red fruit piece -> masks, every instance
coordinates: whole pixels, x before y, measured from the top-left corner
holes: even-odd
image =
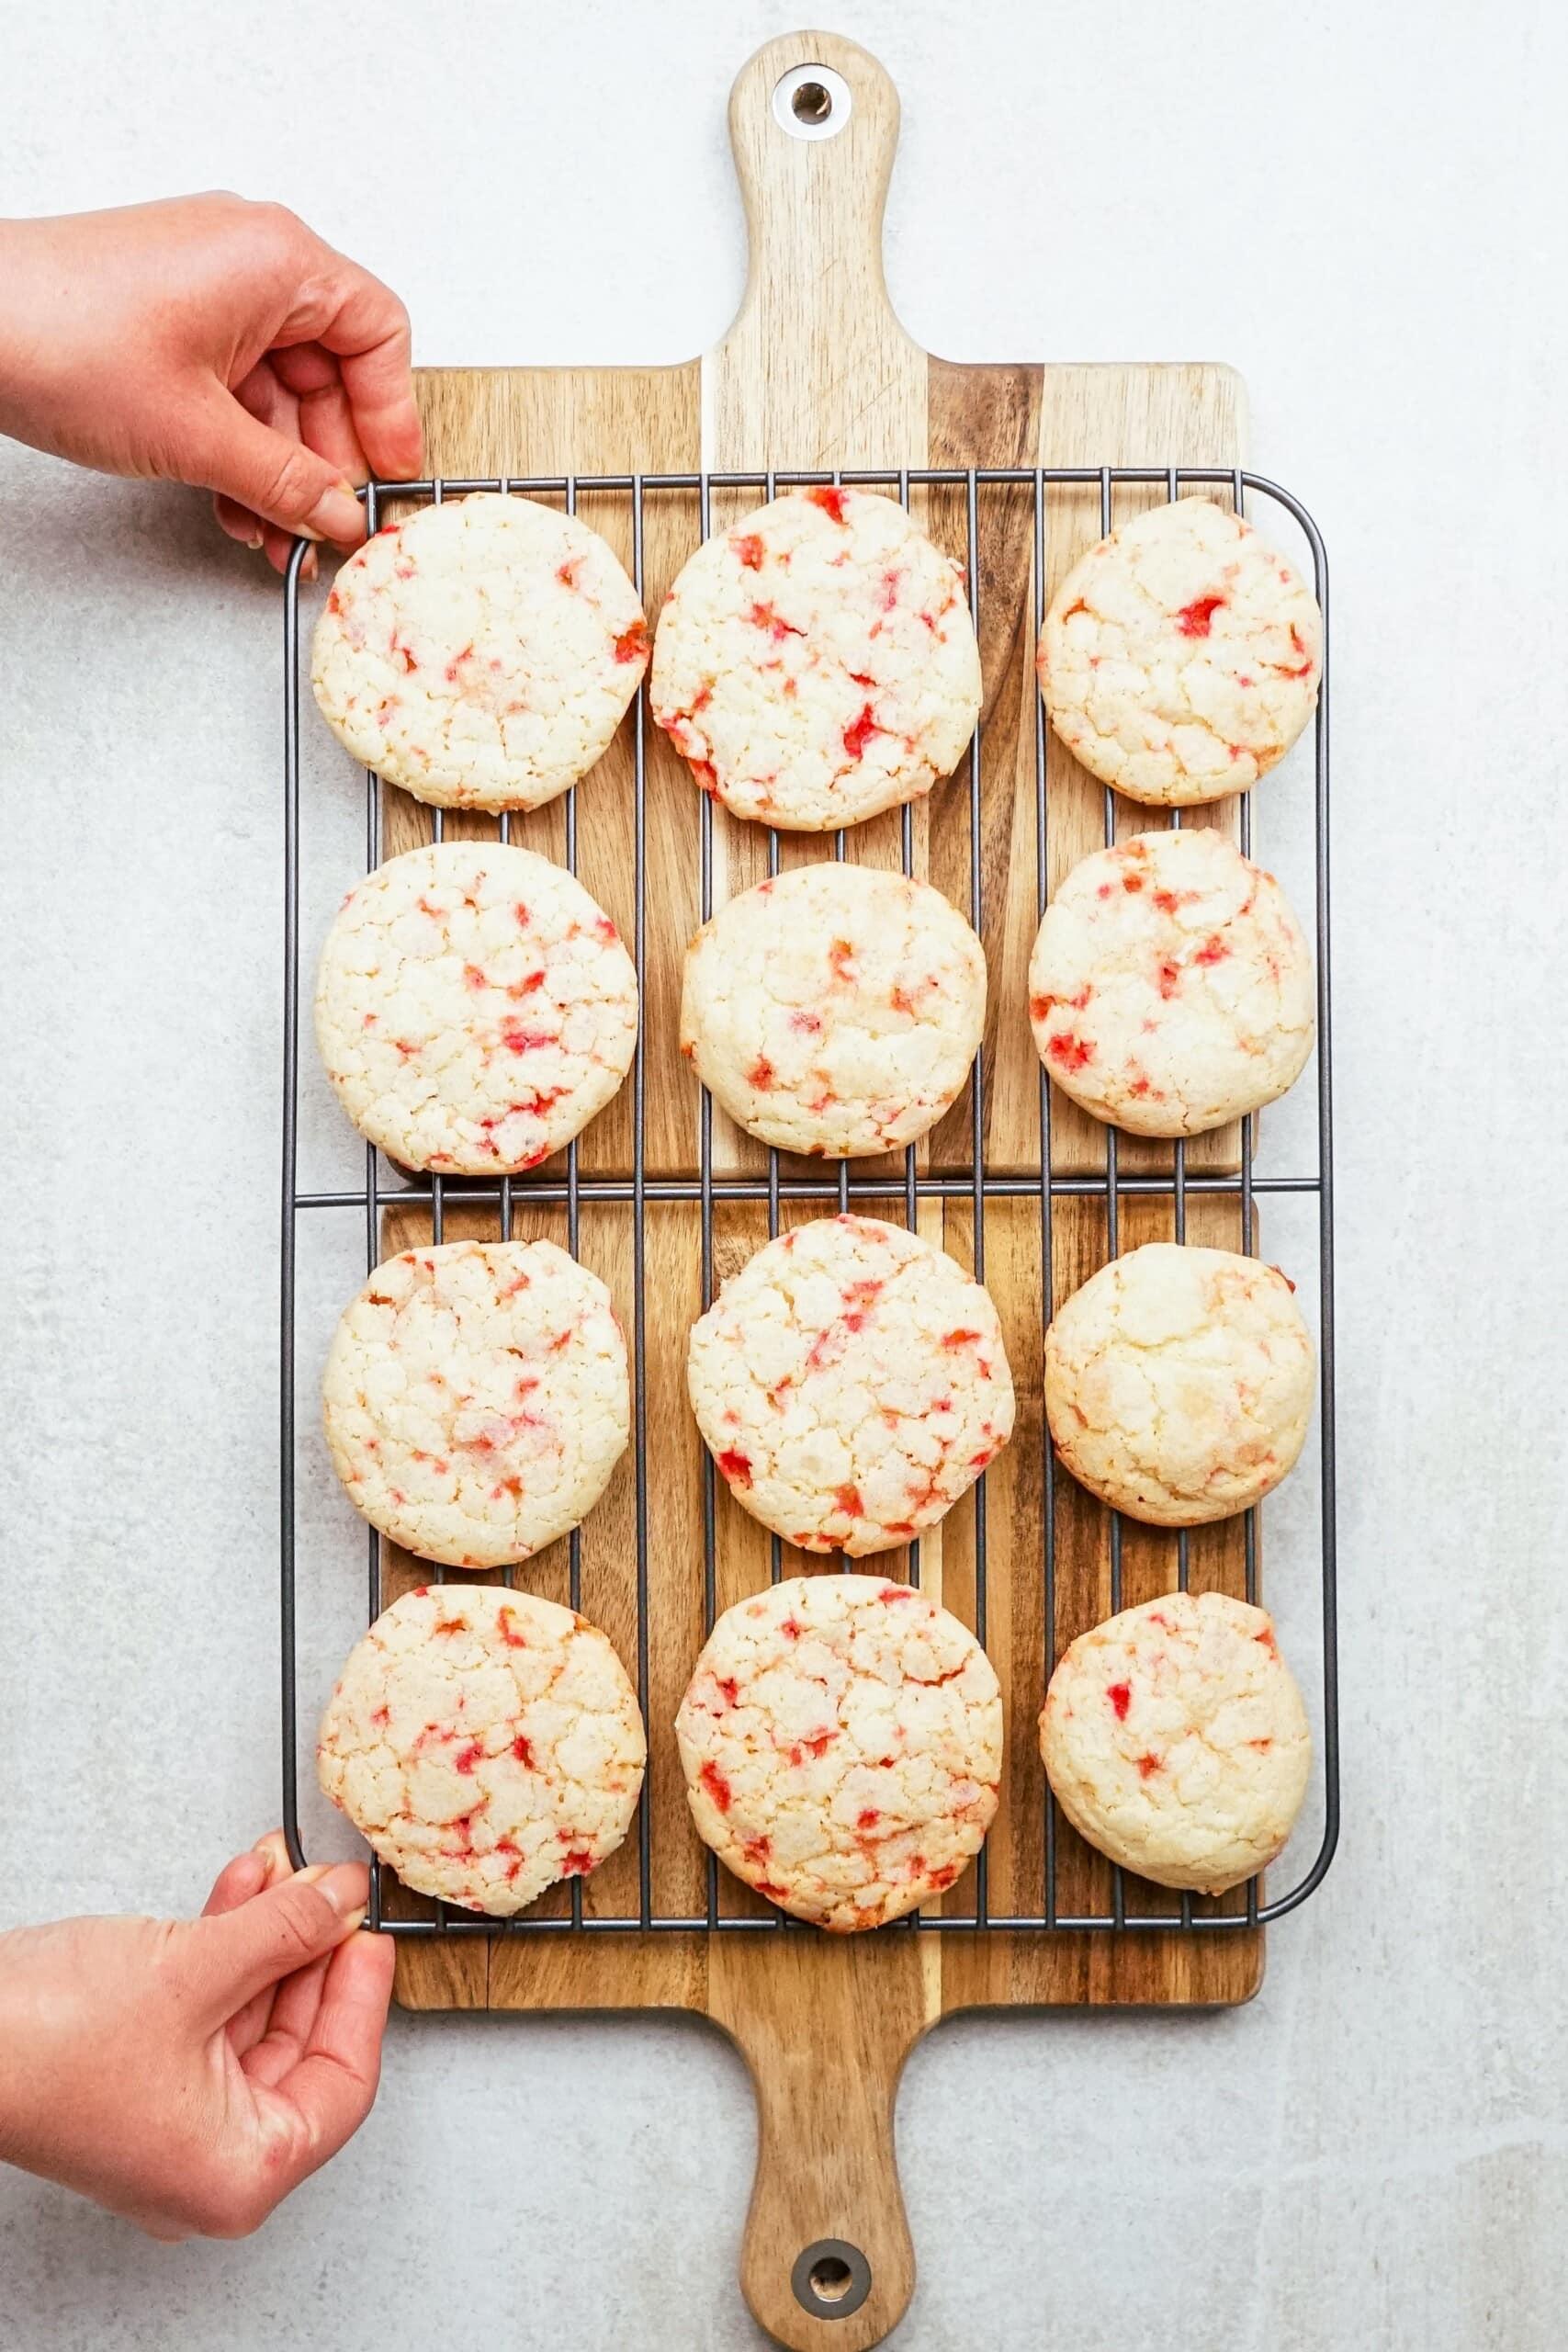
[[[698,1782],[720,1812],[728,1812],[732,1803],[732,1789],[725,1776],[712,1761],[708,1760],[702,1765],[698,1774]]]
[[[752,1482],[752,1465],[749,1456],[740,1451],[730,1449],[717,1454],[717,1465],[723,1475],[731,1485],[744,1489],[750,1487]]]
[[[1094,1047],[1090,1043],[1069,1032],[1062,1032],[1047,1039],[1047,1053],[1050,1058],[1064,1069],[1070,1071],[1083,1069],[1094,1057]]]
[[[1227,601],[1222,594],[1196,599],[1175,615],[1179,632],[1190,638],[1207,638],[1211,632],[1211,622],[1213,612],[1223,606]]]
[[[874,735],[883,731],[877,725],[872,707],[867,704],[851,726],[843,730],[842,741],[845,752],[852,760],[863,759],[868,741]]]
[[[1131,1695],[1130,1683],[1120,1682],[1108,1687],[1106,1696],[1113,1710],[1118,1721],[1124,1720],[1129,1710]]]

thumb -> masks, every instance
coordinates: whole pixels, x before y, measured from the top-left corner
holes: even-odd
[[[187,475],[195,482],[233,501],[284,531],[349,547],[357,545],[366,533],[365,514],[339,466],[255,418],[228,392],[217,390],[205,407],[193,441]]]
[[[303,1872],[263,1892],[231,1911],[196,1921],[192,1929],[198,1995],[216,2018],[227,2018],[254,1996],[334,1949],[356,1930],[363,1919],[367,1897],[367,1872],[363,1864],[340,1864],[313,1879]]]

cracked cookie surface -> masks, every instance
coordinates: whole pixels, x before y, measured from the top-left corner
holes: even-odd
[[[622,1843],[636,1809],[645,1768],[646,1744],[635,1691],[606,1634],[566,1608],[507,1588],[430,1586],[407,1593],[380,1616],[351,1654],[325,1712],[316,1753],[321,1787],[411,1889],[494,1917],[516,1913],[562,1877],[586,1874]]]
[[[960,566],[938,550],[894,500],[860,490],[819,487],[788,492],[704,543],[675,579],[658,625],[650,683],[652,714],[687,759],[699,784],[738,815],[789,830],[821,831],[855,823],[885,808],[925,794],[954,767],[974,730],[982,701],[979,656]]]
[[[580,520],[529,499],[491,492],[430,504],[374,535],[342,566],[314,633],[310,682],[326,723],[357,760],[426,803],[499,810],[536,808],[564,792],[590,768],[608,745],[648,667],[649,635],[634,587],[606,541]]]
[[[770,1145],[798,1152],[848,1158],[901,1147],[930,1130],[961,1091],[983,1035],[987,977],[984,952],[971,927],[938,890],[902,875],[826,862],[779,875],[734,899],[698,933],[686,952],[680,1041],[703,1081],[738,1123]]]
[[[977,1641],[958,1620],[911,1588],[864,1576],[828,1574],[786,1580],[731,1608],[717,1620],[679,1711],[675,1731],[697,1832],[734,1874],[790,1913],[838,1932],[877,1927],[946,1890],[982,1844],[997,1807],[1004,1726],[998,1679]]]
[[[579,1523],[600,1496],[629,1437],[627,1348],[604,1283],[552,1242],[457,1243],[411,1250],[378,1267],[344,1314],[331,1346],[323,1381],[323,1425],[334,1466],[356,1509],[381,1532],[419,1556],[462,1567],[491,1568],[520,1561]]]
[[[904,1543],[942,1518],[1010,1438],[1015,1400],[997,1311],[987,1293],[946,1255],[907,1229],[846,1214],[793,1228],[767,1244],[731,1279],[691,1332],[688,1388],[701,1432],[736,1499],[764,1524],[805,1549],[863,1555]]]
[[[566,1144],[616,1093],[636,1050],[638,1006],[635,968],[609,917],[570,874],[530,851],[496,842],[442,842],[391,858],[349,892],[324,943],[315,990],[315,1028],[321,1057],[344,1108],[357,1128],[408,1168],[497,1174],[529,1169]]]
[[[1247,789],[1279,761],[1300,735],[1315,707],[1321,664],[1323,623],[1315,600],[1294,569],[1244,520],[1204,499],[1184,498],[1145,512],[1091,548],[1067,574],[1047,609],[1037,650],[1038,676],[1053,728],[1085,768],[1131,798],[1156,804],[1198,804]]]
[[[1054,1081],[1098,1118],[1132,1132],[1172,1137],[1213,1128],[1278,1098],[1295,1081],[1311,1051],[1314,1025],[1313,966],[1306,941],[1279,884],[1214,830],[1189,828],[1137,835],[1086,857],[1067,874],[1042,919],[1029,966],[1029,1011],[1037,1048]]]
[[[1110,1261],[1059,1307],[1045,1336],[1044,1396],[1050,1431],[1061,1459],[1077,1481],[1115,1508],[1148,1523],[1192,1526],[1238,1513],[1268,1494],[1296,1463],[1310,1422],[1314,1391],[1314,1349],[1286,1276],[1276,1267],[1228,1250],[1152,1242]]]
[[[1175,1593],[1122,1612],[1080,1635],[1063,1655],[1053,1675],[1040,1720],[1041,1752],[1053,1790],[1069,1821],[1090,1844],[1117,1862],[1164,1886],[1219,1894],[1264,1868],[1283,1849],[1299,1813],[1311,1769],[1312,1740],[1299,1690],[1278,1650],[1271,1620],[1264,1611],[1221,1594]]]

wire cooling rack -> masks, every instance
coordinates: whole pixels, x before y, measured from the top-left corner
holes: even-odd
[[[1067,1909],[1057,1897],[1061,1827],[1045,1792],[1039,1907],[992,1909],[985,1849],[976,1861],[973,1908],[919,1911],[881,1932],[1019,1930],[1193,1935],[1256,1928],[1298,1908],[1327,1873],[1338,1833],[1330,995],[1328,579],[1325,548],[1312,516],[1287,489],[1240,468],[936,468],[450,479],[370,485],[364,495],[372,532],[385,504],[487,492],[556,499],[573,514],[581,496],[623,498],[629,508],[632,576],[643,599],[645,526],[652,502],[683,501],[705,540],[713,493],[830,484],[888,490],[908,508],[912,489],[943,490],[963,510],[970,611],[983,645],[979,501],[993,488],[1032,493],[1034,633],[1043,618],[1051,495],[1099,493],[1100,534],[1112,528],[1114,493],[1123,487],[1216,490],[1244,514],[1249,499],[1269,502],[1292,517],[1310,548],[1325,629],[1323,676],[1314,731],[1314,845],[1317,1009],[1315,1164],[1303,1173],[1254,1174],[1254,1118],[1245,1118],[1235,1171],[1188,1170],[1186,1144],[1177,1140],[1168,1174],[1120,1168],[1117,1130],[1106,1127],[1101,1170],[1062,1172],[1053,1166],[1048,1080],[1039,1072],[1039,1154],[1031,1171],[987,1164],[983,1053],[971,1072],[967,1164],[931,1170],[908,1147],[901,1177],[782,1174],[778,1151],[769,1151],[766,1177],[716,1170],[711,1097],[702,1090],[695,1165],[672,1174],[649,1171],[643,1037],[632,1069],[633,1161],[626,1175],[580,1173],[578,1143],[540,1171],[497,1182],[383,1179],[375,1149],[367,1146],[361,1187],[302,1192],[299,1185],[300,570],[309,543],[297,540],[286,572],[284,606],[285,1011],[281,1265],[281,1580],[283,1805],[286,1839],[297,1867],[306,1859],[299,1826],[296,1586],[296,1262],[299,1218],[355,1211],[364,1219],[367,1272],[381,1259],[383,1212],[421,1207],[439,1245],[448,1205],[494,1207],[499,1238],[511,1237],[514,1208],[525,1203],[565,1205],[568,1245],[575,1255],[582,1204],[623,1204],[632,1218],[637,1683],[646,1725],[649,1712],[649,1624],[646,1224],[649,1204],[672,1200],[700,1204],[703,1307],[714,1296],[715,1210],[728,1201],[766,1201],[769,1236],[779,1232],[781,1202],[819,1202],[827,1210],[901,1203],[912,1228],[922,1201],[962,1201],[972,1209],[974,1272],[984,1280],[987,1202],[1038,1197],[1043,1282],[1041,1329],[1052,1317],[1053,1204],[1084,1195],[1102,1203],[1108,1256],[1118,1254],[1123,1203],[1153,1194],[1169,1202],[1174,1238],[1185,1240],[1189,1200],[1219,1194],[1235,1202],[1243,1249],[1255,1248],[1254,1200],[1260,1194],[1306,1195],[1317,1204],[1322,1831],[1313,1860],[1286,1892],[1265,1900],[1255,1878],[1239,1906],[1223,1911],[1183,1894],[1174,1909],[1134,1907],[1151,1890],[1113,1869],[1108,1909]],[[718,1864],[707,1855],[705,1907],[671,1912],[654,1903],[652,1808],[646,1787],[638,1815],[638,1905],[615,1916],[585,1915],[581,1879],[570,1882],[570,1912],[494,1920],[438,1904],[430,1917],[389,1917],[383,1865],[372,1871],[370,1926],[400,1936],[662,1932],[815,1932],[781,1913],[732,1915],[720,1909]],[[647,1005],[647,714],[641,693],[628,717],[635,758],[635,959],[640,999]],[[1045,1676],[1056,1662],[1057,1476],[1048,1434],[1043,1436],[1042,1583]],[[937,791],[967,792],[970,849],[967,915],[983,931],[981,729],[957,777]],[[1034,828],[1039,910],[1047,900],[1048,724],[1033,695]],[[717,1607],[716,1465],[704,1455],[704,1628],[711,1628]],[[974,1629],[983,1645],[988,1633],[986,1476],[974,1490]],[[700,815],[701,919],[714,911],[714,810],[704,797]],[[381,861],[383,786],[366,773],[366,869]],[[1122,1607],[1122,1523],[1109,1512],[1109,1611]],[[368,1532],[369,1616],[383,1606],[379,1538]],[[1257,1511],[1245,1520],[1246,1591],[1258,1595]],[[566,863],[577,870],[576,790],[566,804]],[[570,1543],[570,1599],[581,1605],[580,1532]],[[902,809],[903,870],[914,870],[913,818]],[[1240,797],[1239,846],[1251,850],[1251,796]],[[1189,1536],[1177,1538],[1177,1582],[1189,1589]],[[1115,839],[1116,798],[1103,792],[1104,840]],[[768,834],[768,873],[780,870],[779,835]],[[919,1583],[919,1544],[909,1546],[909,1580]],[[781,1544],[773,1538],[772,1577],[781,1576]],[[443,811],[431,810],[433,838],[443,838]],[[1028,1736],[1021,1708],[1012,1739]]]

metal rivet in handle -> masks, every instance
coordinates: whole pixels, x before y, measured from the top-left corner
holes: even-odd
[[[791,137],[803,140],[822,140],[834,137],[846,126],[852,109],[852,93],[843,76],[827,65],[807,63],[790,70],[775,85],[771,104],[776,123]]]
[[[851,2242],[829,2238],[811,2243],[799,2253],[792,2267],[791,2285],[798,2305],[810,2315],[826,2320],[848,2318],[864,2304],[872,2286],[872,2268],[863,2252]]]

